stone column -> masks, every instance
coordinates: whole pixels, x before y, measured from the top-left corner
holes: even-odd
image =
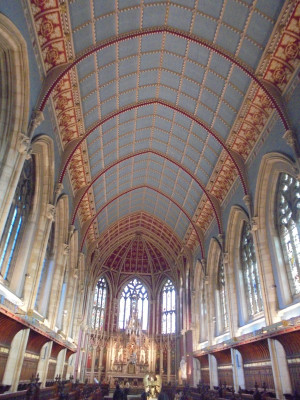
[[[17,391],[18,386],[26,349],[29,335],[30,329],[25,329],[18,332],[15,336],[12,341],[10,350],[6,365],[4,374],[2,382],[3,385],[11,385],[10,389],[11,393]]]
[[[234,388],[237,393],[239,389],[239,385],[242,389],[245,389],[245,382],[243,364],[242,358],[239,352],[235,349],[231,348],[232,371],[233,373]]]
[[[163,371],[163,350],[162,339],[160,339],[160,372]]]
[[[64,366],[66,355],[66,349],[62,349],[59,353],[57,357],[57,361],[56,365],[55,376],[60,375],[61,377],[63,376]]]
[[[99,363],[98,376],[98,380],[100,383],[102,371],[103,365],[102,366],[103,361],[104,345],[101,345],[100,350]]]
[[[91,364],[90,379],[90,383],[93,383],[94,379],[95,362],[96,356],[96,348],[94,345],[92,348],[92,357]]]
[[[48,369],[49,363],[49,359],[51,354],[53,342],[49,341],[50,342],[45,343],[41,350],[40,355],[39,364],[38,362],[37,372],[39,375],[41,383],[41,387],[45,387],[45,383],[46,383]]]
[[[283,137],[288,145],[292,148],[295,158],[298,171],[298,179],[300,179],[300,147],[295,134],[292,130],[287,130],[283,136]]]
[[[270,355],[271,360],[272,370],[274,381],[276,394],[276,398],[280,400],[284,398],[283,394],[288,393],[292,394],[292,389],[288,366],[286,357],[285,352],[282,346],[277,340],[268,338],[268,344]]]
[[[215,387],[213,386],[218,386],[219,382],[218,381],[218,373],[217,362],[216,358],[212,354],[208,354],[209,367],[210,385],[210,389],[212,389]]]
[[[170,344],[171,344],[169,339],[168,337],[168,341],[167,356],[167,382],[170,382],[171,370],[171,351]]]

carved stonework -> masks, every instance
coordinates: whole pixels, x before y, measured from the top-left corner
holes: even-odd
[[[63,188],[63,184],[61,183],[57,183],[56,187],[55,188],[55,199],[56,201],[62,192]]]
[[[68,256],[70,251],[70,246],[68,244],[64,244],[63,247],[63,254],[64,256]]]
[[[31,152],[31,141],[29,137],[22,133],[19,133],[18,140],[18,148],[17,146],[18,152],[22,155],[26,155],[26,159],[30,158]]]
[[[47,207],[46,214],[47,218],[51,221],[54,221],[55,219],[55,206],[51,204],[48,204]]]
[[[287,130],[283,136],[283,137],[288,145],[294,150],[295,150],[297,142],[294,132],[291,130]]]
[[[246,206],[250,216],[251,216],[252,212],[251,209],[252,211],[252,202],[251,197],[248,193],[248,195],[245,195],[243,198],[243,200]]]
[[[253,232],[257,231],[258,229],[258,217],[253,217],[251,221],[252,231]]]
[[[42,111],[36,110],[32,113],[30,124],[29,135],[31,137],[35,130],[40,124],[44,119],[44,116]]]

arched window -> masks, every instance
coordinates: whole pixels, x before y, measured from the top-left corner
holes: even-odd
[[[141,282],[136,279],[134,279],[125,286],[122,293],[120,301],[119,327],[121,329],[125,329],[130,317],[131,312],[133,304],[137,300],[137,316],[141,324],[143,330],[147,330],[148,324],[148,294],[146,289]]]
[[[100,278],[96,286],[94,294],[94,299],[93,303],[92,316],[91,327],[94,329],[98,329],[102,330],[104,327],[104,323],[105,311],[107,295],[107,284],[105,278]]]
[[[277,205],[276,209],[277,213],[276,217],[278,230],[288,276],[292,295],[300,294],[300,211],[300,182],[288,174],[284,173],[281,173],[278,180],[277,197]]]
[[[246,294],[247,307],[248,311],[248,317],[251,317],[263,310],[263,306],[262,301],[260,285],[255,252],[251,231],[250,224],[244,221],[242,231],[240,251],[242,272],[243,272],[244,285]]]
[[[228,319],[227,306],[226,297],[225,278],[225,274],[223,260],[221,255],[220,255],[219,259],[217,283],[218,296],[218,300],[219,324],[219,333],[223,332],[228,330]]]
[[[35,179],[34,162],[32,158],[25,161],[24,165],[9,213],[0,243],[0,272],[4,280],[9,279],[10,272],[16,256],[16,250],[21,239],[28,216],[32,207],[32,203],[34,194],[34,185]]]
[[[168,279],[162,290],[162,334],[175,333],[176,327],[176,310],[175,293],[175,289],[173,283]]]

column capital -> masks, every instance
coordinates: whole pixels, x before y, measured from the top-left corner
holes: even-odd
[[[55,187],[55,194],[54,192],[55,199],[55,203],[62,192],[63,188],[63,183],[57,183]]]
[[[18,134],[17,145],[17,149],[20,154],[25,156],[26,159],[29,159],[31,156],[31,150],[32,152],[31,145],[31,139],[25,134],[21,132]]]
[[[250,194],[248,194],[243,197],[243,200],[246,206],[250,217],[252,216],[252,199]]]
[[[63,246],[63,254],[64,256],[68,256],[70,251],[70,247],[69,244],[64,243]]]
[[[258,217],[256,216],[257,217],[253,217],[251,220],[251,229],[252,233],[258,230],[259,226],[258,221]]]
[[[287,144],[294,150],[297,143],[297,141],[296,137],[294,133],[291,129],[289,129],[284,133],[283,137]]]
[[[42,111],[38,110],[34,110],[32,113],[30,122],[29,126],[29,130],[28,135],[30,137],[32,136],[35,130],[41,123],[44,119],[44,116]]]
[[[46,214],[47,218],[51,221],[54,221],[55,219],[55,206],[49,203],[50,204],[47,204]]]

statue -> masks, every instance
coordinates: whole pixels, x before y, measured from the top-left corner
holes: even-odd
[[[183,355],[180,363],[181,376],[182,380],[186,380],[187,378],[187,368],[186,361],[184,356]]]
[[[118,362],[122,362],[123,360],[123,347],[120,347],[118,351]]]
[[[144,382],[145,392],[148,393],[148,398],[151,399],[157,399],[160,392],[161,391],[162,383],[160,375],[155,375],[155,377],[151,376],[148,373],[144,378]]]
[[[143,363],[144,365],[145,361],[145,350],[143,349],[141,349],[140,354],[140,363]]]

